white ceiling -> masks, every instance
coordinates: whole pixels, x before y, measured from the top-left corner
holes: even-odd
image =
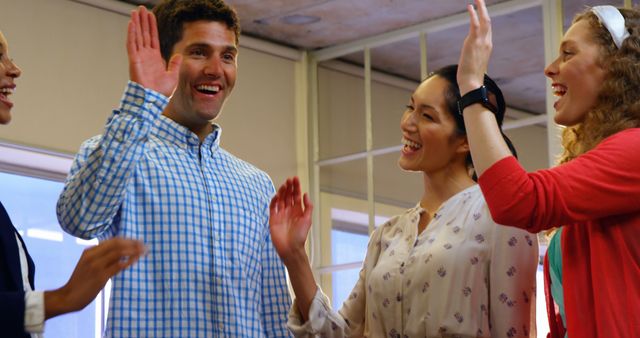
[[[237,9],[244,34],[303,50],[319,50],[356,42],[362,39],[379,37],[405,28],[437,21],[441,27],[426,34],[428,69],[435,69],[444,65],[457,62],[460,47],[467,30],[466,22],[458,20],[465,15],[466,0],[228,0],[227,3]],[[542,2],[555,0],[487,0],[487,4],[501,9],[502,14],[492,17],[494,32],[494,52],[489,71],[490,75],[497,80],[504,92],[509,106],[523,112],[542,115],[545,111],[544,48]],[[372,49],[371,59],[373,69],[414,81],[420,81],[420,39],[416,36],[408,39]],[[606,3],[618,6],[625,6],[625,0],[563,0],[561,7],[564,14],[565,28],[569,25],[573,14],[587,6]],[[357,52],[341,56],[341,60],[363,65],[363,52]],[[125,2],[152,6],[160,0],[121,0]],[[632,4],[638,4],[640,0],[632,0]]]

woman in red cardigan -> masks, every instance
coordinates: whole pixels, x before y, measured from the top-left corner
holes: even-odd
[[[479,182],[494,220],[501,224],[509,224],[535,232],[561,226],[561,237],[552,242],[549,253],[551,291],[564,318],[557,316],[555,310],[549,313],[552,337],[565,337],[565,331],[569,338],[602,337],[637,337],[640,332],[640,91],[640,12],[636,9],[619,9],[612,6],[595,6],[578,15],[562,39],[559,57],[545,68],[545,75],[551,79],[554,93],[558,98],[554,105],[556,123],[566,126],[562,138],[564,149],[560,166],[528,174],[511,155],[500,134],[493,114],[484,106],[482,84],[492,47],[490,21],[484,0],[475,0],[476,7],[469,5],[470,29],[461,54],[458,81],[462,97],[459,102],[463,113],[475,168],[480,177]]]

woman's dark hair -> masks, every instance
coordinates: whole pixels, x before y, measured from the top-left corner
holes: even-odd
[[[447,109],[453,117],[456,123],[456,134],[460,136],[466,135],[466,130],[463,117],[458,111],[457,101],[461,98],[459,87],[457,83],[457,75],[458,65],[448,65],[437,70],[429,74],[427,78],[428,79],[434,76],[438,76],[447,81],[449,86],[444,92]],[[502,126],[506,109],[505,101],[502,92],[498,86],[489,76],[485,74],[484,79],[484,84],[489,94],[489,99],[497,109],[494,113],[504,139],[513,155],[517,158],[517,153],[513,144],[507,136],[502,131]],[[466,158],[466,163],[469,168],[473,168],[473,163],[470,152]],[[474,172],[473,177],[475,181],[477,178]]]

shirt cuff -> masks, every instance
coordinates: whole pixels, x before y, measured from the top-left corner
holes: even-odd
[[[128,81],[126,88],[120,103],[119,111],[130,113],[135,115],[144,107],[148,108],[142,110],[144,113],[147,109],[152,116],[146,117],[152,119],[156,116],[160,115],[168,103],[169,102],[169,98],[160,93],[148,88],[146,88],[136,82]]]
[[[331,307],[329,299],[321,290],[318,285],[317,291],[311,303],[309,311],[309,318],[305,323],[297,307],[297,300],[294,300],[290,311],[287,325],[295,337],[314,337],[318,335],[323,336],[323,333],[339,330],[344,331],[349,327],[341,316],[334,312]]]
[[[44,319],[45,315],[44,312],[44,292],[40,291],[25,291],[25,305],[24,322],[25,332],[32,333],[42,333],[44,330]]]

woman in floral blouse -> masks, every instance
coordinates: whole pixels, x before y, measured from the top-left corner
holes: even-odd
[[[270,219],[272,240],[288,271],[296,297],[290,313],[288,325],[296,337],[352,337],[535,337],[535,276],[538,258],[537,237],[522,230],[494,224],[478,185],[469,173],[472,165],[464,124],[457,107],[459,91],[456,81],[457,66],[453,65],[437,70],[418,86],[404,112],[400,123],[403,145],[399,161],[401,169],[423,172],[424,194],[415,207],[389,220],[372,234],[358,282],[340,310],[335,312],[315,282],[304,247],[311,222],[312,205],[307,195],[301,196],[298,178],[289,179],[280,188],[272,201]],[[489,77],[484,78],[497,120],[502,123],[506,106],[501,91]]]

